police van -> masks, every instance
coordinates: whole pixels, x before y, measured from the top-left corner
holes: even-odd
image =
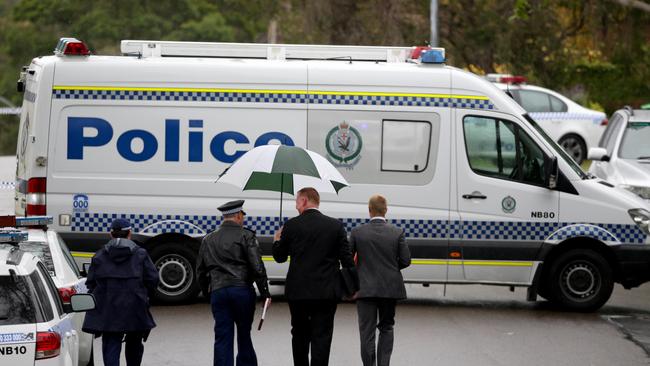
[[[413,257],[413,265],[402,272],[407,283],[486,284],[528,288],[528,300],[540,295],[570,309],[593,310],[607,302],[615,281],[630,289],[650,279],[650,206],[638,197],[584,173],[516,102],[484,78],[444,64],[444,50],[415,47],[376,47],[131,41],[121,41],[121,56],[92,56],[83,41],[62,38],[53,55],[35,58],[22,72],[17,87],[24,92],[17,156],[16,214],[55,216],[55,230],[60,232],[77,258],[87,261],[106,240],[111,220],[125,216],[134,224],[134,239],[149,251],[162,279],[156,296],[167,301],[181,301],[198,294],[194,267],[201,238],[222,222],[216,207],[233,198],[246,198],[247,225],[258,232],[270,280],[282,282],[288,266],[273,262],[271,255],[272,236],[279,224],[277,193],[245,191],[215,181],[219,174],[248,150],[265,143],[303,146],[328,158],[351,184],[337,196],[323,196],[322,211],[343,221],[348,230],[367,221],[367,198],[378,192],[389,198],[389,220],[404,229]]]
[[[16,244],[28,239],[28,233],[17,230],[0,229],[0,303],[0,365],[23,366],[77,366],[79,361],[79,333],[73,328],[73,312],[82,312],[95,308],[94,297],[90,294],[80,294],[72,295],[70,301],[70,310],[66,311],[55,286],[46,268],[36,255],[22,251]]]

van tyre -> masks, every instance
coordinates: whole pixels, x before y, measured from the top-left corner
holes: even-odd
[[[197,254],[193,247],[192,243],[162,243],[152,247],[150,251],[150,256],[159,274],[159,284],[154,295],[155,299],[165,303],[181,303],[194,299],[198,294],[200,290],[196,276],[196,268]]]
[[[582,137],[578,135],[574,134],[569,134],[564,136],[558,141],[560,146],[574,159],[574,161],[580,164],[585,160],[587,156],[587,152],[586,145]]]
[[[566,309],[585,312],[595,311],[607,302],[613,290],[613,276],[611,267],[602,255],[590,250],[582,249],[574,249],[560,255],[550,266],[548,287],[550,300],[560,306]]]

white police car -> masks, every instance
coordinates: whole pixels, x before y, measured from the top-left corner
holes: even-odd
[[[0,227],[11,226],[22,228],[27,235],[26,239],[20,241],[17,245],[20,250],[35,255],[41,262],[52,279],[60,297],[64,311],[69,312],[73,328],[77,335],[78,349],[78,361],[75,365],[81,366],[92,365],[93,335],[81,331],[85,315],[83,312],[77,313],[71,312],[70,306],[71,296],[78,293],[86,293],[85,278],[82,274],[63,240],[55,231],[47,229],[47,225],[51,224],[53,218],[36,216],[27,218],[5,216],[0,219]]]
[[[588,148],[596,147],[608,121],[605,113],[583,107],[566,97],[554,91],[540,87],[526,84],[526,79],[521,76],[517,76],[497,74],[488,74],[487,78],[499,88],[505,91],[509,91],[512,96],[528,113],[554,140],[558,142],[577,163],[581,164],[587,157]]]
[[[627,190],[650,202],[650,110],[634,110],[627,107],[617,111],[612,115],[611,122],[602,137],[598,146],[590,149],[588,157],[593,161],[589,172],[619,187]]]
[[[0,365],[15,366],[31,365],[42,366],[76,366],[78,361],[79,335],[73,326],[73,314],[65,311],[56,287],[45,266],[36,255],[22,251],[16,243],[28,239],[28,233],[11,229],[0,230],[0,305]],[[94,308],[94,298],[89,294],[78,294],[71,297],[70,311],[86,311]]]

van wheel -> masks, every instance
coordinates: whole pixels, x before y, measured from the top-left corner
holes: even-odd
[[[583,139],[579,136],[575,134],[569,134],[564,136],[558,141],[560,146],[574,159],[574,161],[580,164],[586,159],[587,153],[586,149],[586,145]]]
[[[550,300],[555,303],[570,310],[586,312],[595,311],[607,302],[613,290],[613,275],[610,266],[602,256],[594,251],[582,249],[574,249],[560,255],[552,264],[549,272],[550,280],[548,284]]]
[[[190,243],[164,243],[155,246],[149,251],[153,262],[159,273],[159,284],[154,295],[156,299],[166,303],[175,303],[184,302],[194,298],[198,295],[199,288],[195,273],[196,273],[195,267],[197,258],[197,254],[192,248]]]

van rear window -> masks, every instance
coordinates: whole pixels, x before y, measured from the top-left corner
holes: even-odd
[[[0,276],[0,292],[3,296],[0,296],[0,325],[8,325],[36,323],[36,309],[26,276],[15,276]]]

